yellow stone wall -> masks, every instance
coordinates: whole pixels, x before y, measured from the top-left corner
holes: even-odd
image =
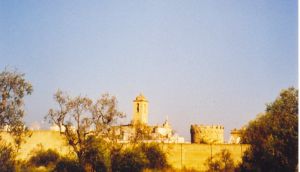
[[[201,171],[205,171],[206,169],[205,165],[205,161],[213,155],[220,152],[222,149],[226,149],[230,151],[234,160],[235,164],[237,164],[242,161],[241,160],[243,154],[245,150],[249,147],[248,145],[230,144],[211,144],[213,145],[205,144],[164,144],[162,146],[165,151],[167,151],[168,155],[168,162],[175,168],[180,169],[184,167]]]
[[[22,144],[17,157],[19,159],[27,159],[31,151],[36,148],[39,144],[43,146],[46,149],[50,149],[48,148],[54,149],[61,153],[63,155],[65,155],[72,151],[71,147],[67,146],[66,140],[64,138],[58,131],[42,130],[33,131],[32,136],[25,139],[25,143]],[[12,137],[7,133],[6,132],[2,132],[1,134],[2,138],[3,139],[8,142],[12,142]]]
[[[219,152],[223,149],[227,149],[231,152],[235,162],[236,163],[240,162],[243,153],[248,146],[247,145],[229,144],[215,144],[211,145],[205,144],[161,144],[162,149],[167,152],[167,158],[170,165],[174,167],[179,169],[183,167],[190,168],[203,171],[205,168],[204,163],[206,159]],[[29,154],[33,149],[37,148],[37,145],[40,144],[46,149],[55,149],[64,155],[69,153],[73,150],[67,144],[63,137],[59,133],[58,131],[34,131],[31,137],[26,139],[26,143],[21,146],[19,153],[18,158],[26,160],[29,156]],[[2,138],[9,142],[13,139],[6,133],[2,133]]]

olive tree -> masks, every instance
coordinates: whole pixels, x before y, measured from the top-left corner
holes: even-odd
[[[94,137],[99,138],[107,142],[111,141],[110,137],[114,130],[114,126],[116,123],[118,118],[124,117],[124,114],[118,111],[117,106],[117,101],[115,97],[108,94],[103,94],[100,98],[95,101],[87,97],[79,96],[73,98],[59,90],[58,90],[54,96],[54,98],[58,105],[57,109],[50,109],[48,114],[45,118],[49,120],[49,122],[58,126],[61,134],[65,136],[69,144],[73,149],[76,154],[79,161],[81,165],[85,166],[85,159],[86,155],[89,151],[91,141],[90,137]]]
[[[23,121],[24,114],[24,97],[31,94],[33,90],[32,86],[29,82],[25,80],[24,74],[17,71],[16,70],[12,71],[6,69],[0,73],[0,131],[4,131],[10,133],[14,140],[14,144],[9,144],[4,141],[0,135],[0,171],[6,172],[7,171],[11,172],[15,170],[15,161],[16,153],[19,149],[25,135],[28,134],[27,130]]]
[[[19,147],[24,134],[26,130],[23,120],[24,114],[24,97],[31,94],[33,90],[31,83],[25,80],[24,75],[26,74],[20,73],[17,71],[11,71],[6,69],[0,73],[0,130],[4,130],[4,129],[13,135],[16,143]]]

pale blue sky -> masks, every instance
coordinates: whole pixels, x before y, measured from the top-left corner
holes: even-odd
[[[124,123],[129,122],[132,114],[132,99],[141,92],[150,100],[149,118],[150,124],[161,124],[167,116],[175,130],[187,140],[190,140],[189,128],[191,124],[224,124],[227,139],[230,130],[244,125],[265,109],[265,103],[273,101],[282,89],[291,86],[298,86],[297,45],[297,1],[263,0],[193,1],[163,1],[159,0],[139,1],[49,1],[0,1],[0,69],[2,70],[7,66],[18,68],[34,86],[34,94],[26,99],[26,120],[28,124],[34,121],[42,121],[49,108],[53,107],[53,94],[59,88],[73,95],[86,95],[95,98],[106,91],[118,97],[120,110],[128,114]]]

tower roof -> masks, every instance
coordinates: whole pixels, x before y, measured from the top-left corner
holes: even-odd
[[[141,93],[135,98],[134,102],[135,101],[147,101],[146,97]]]

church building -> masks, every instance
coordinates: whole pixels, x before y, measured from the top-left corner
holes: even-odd
[[[161,125],[152,125],[152,126],[148,124],[148,108],[149,103],[145,96],[143,94],[139,94],[133,101],[133,112],[132,119],[130,124],[120,126],[121,128],[121,132],[120,130],[121,137],[120,141],[123,142],[129,142],[135,133],[136,129],[136,126],[143,126],[150,130],[149,133],[150,138],[143,140],[146,142],[152,142],[173,143],[184,143],[184,138],[179,136],[176,134],[167,120]]]

